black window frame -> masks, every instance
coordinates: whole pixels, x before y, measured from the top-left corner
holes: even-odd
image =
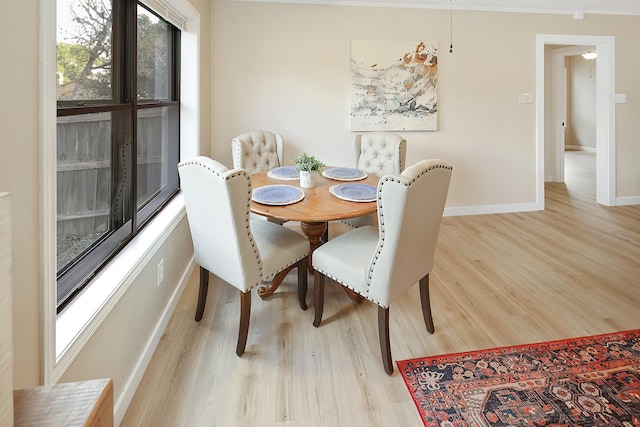
[[[114,200],[122,200],[122,221],[112,228],[75,259],[57,272],[57,309],[58,313],[69,303],[112,258],[120,252],[179,191],[179,183],[176,166],[179,160],[180,144],[180,29],[137,0],[112,0],[112,100],[57,101],[57,117],[74,116],[99,113],[111,113],[111,218],[114,212]],[[162,188],[138,210],[136,196],[138,167],[132,162],[124,162],[124,158],[137,159],[138,123],[138,111],[155,108],[174,108],[175,126],[171,131],[178,141],[170,141],[166,162],[161,163],[168,170],[168,184]],[[142,7],[169,25],[169,99],[137,99],[137,15],[138,7]]]

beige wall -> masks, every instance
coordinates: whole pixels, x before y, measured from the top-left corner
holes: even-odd
[[[18,2],[3,2],[0,18],[0,40],[4,41],[0,48],[2,63],[0,67],[0,82],[4,99],[0,106],[0,191],[9,191],[12,195],[13,241],[13,264],[14,384],[19,387],[37,384],[40,379],[40,341],[39,240],[39,166],[38,123],[39,119],[38,42],[38,0],[25,0]]]
[[[554,15],[455,11],[453,35],[454,53],[449,55],[449,12],[444,10],[278,4],[214,0],[213,19],[212,155],[231,165],[229,140],[238,133],[252,128],[266,128],[282,133],[286,141],[285,162],[290,162],[301,150],[311,151],[328,164],[348,164],[352,161],[350,145],[354,135],[349,128],[349,73],[350,39],[426,40],[439,45],[439,130],[435,132],[404,132],[408,143],[407,162],[412,163],[423,158],[439,157],[453,162],[454,170],[447,207],[499,206],[534,202],[536,178],[536,123],[535,104],[518,105],[518,94],[525,93],[535,94],[536,34],[608,35],[616,37],[616,89],[627,94],[628,103],[616,108],[618,196],[640,196],[640,171],[630,159],[640,159],[639,122],[634,118],[639,112],[640,81],[628,71],[640,66],[634,45],[640,36],[640,17],[586,16],[584,20],[575,20],[569,15]]]

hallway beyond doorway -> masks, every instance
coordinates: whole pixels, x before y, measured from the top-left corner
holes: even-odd
[[[578,150],[568,150],[564,151],[565,169],[564,180],[567,190],[569,196],[582,199],[596,204],[596,180],[595,176],[596,164],[596,155],[594,152]]]

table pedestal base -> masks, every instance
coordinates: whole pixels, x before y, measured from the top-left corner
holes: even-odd
[[[322,239],[328,226],[328,222],[301,222],[301,230],[307,238],[309,242],[310,248],[308,259],[308,272],[312,275],[315,273],[312,265],[312,255],[316,248],[317,248],[323,243]],[[272,295],[278,288],[286,276],[294,266],[292,265],[274,276],[269,286],[260,286],[258,289],[258,295],[263,299]],[[354,303],[360,303],[364,298],[345,287],[341,287]]]
[[[301,229],[307,239],[308,239],[310,247],[310,252],[308,258],[308,272],[313,275],[314,271],[312,265],[312,252],[322,244],[322,237],[327,227],[327,222],[315,222],[311,223],[305,222],[301,222]],[[291,266],[275,275],[271,282],[268,286],[260,286],[258,289],[258,295],[263,299],[272,295],[278,288],[286,276],[294,266]]]
[[[301,229],[302,231],[309,241],[310,249],[308,260],[308,269],[313,276],[314,272],[312,265],[312,255],[316,248],[317,248],[323,243],[322,238],[326,231],[328,226],[327,222],[301,222]]]
[[[260,286],[258,289],[258,295],[263,299],[272,295],[278,288],[286,276],[295,266],[295,264],[285,269],[278,273],[274,276],[271,282],[268,286]]]

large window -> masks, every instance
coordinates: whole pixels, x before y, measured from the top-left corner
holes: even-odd
[[[136,0],[57,0],[57,304],[60,311],[109,259],[119,251],[178,190],[177,164],[179,155],[179,30]]]

